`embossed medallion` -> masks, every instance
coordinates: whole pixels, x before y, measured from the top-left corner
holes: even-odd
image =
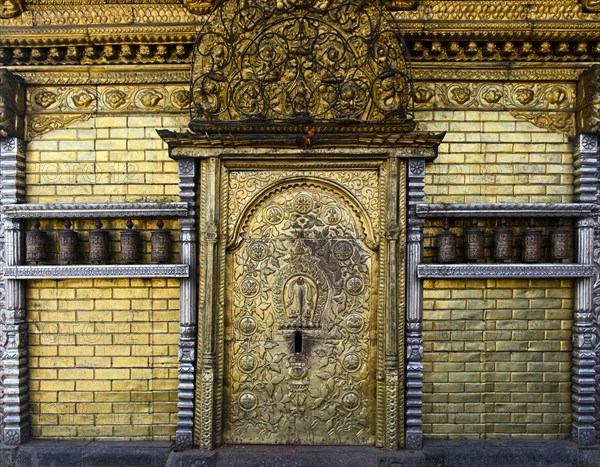
[[[336,258],[341,261],[345,261],[351,258],[353,253],[353,249],[352,245],[349,241],[341,240],[334,243],[333,248],[333,253]]]

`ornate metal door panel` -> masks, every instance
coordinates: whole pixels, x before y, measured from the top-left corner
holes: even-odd
[[[225,316],[225,376],[223,441],[229,443],[375,444],[375,407],[376,327],[377,254],[367,244],[371,229],[360,204],[351,193],[328,182],[316,180],[283,182],[255,198],[240,217],[240,242],[229,250],[227,272],[228,299]],[[378,213],[376,208],[373,221],[377,223]],[[377,199],[377,189],[370,192]]]

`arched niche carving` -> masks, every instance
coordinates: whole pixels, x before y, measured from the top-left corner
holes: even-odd
[[[262,222],[266,226],[280,224],[276,222],[278,214],[269,212],[269,208],[274,197],[302,189],[325,193],[345,208],[351,217],[350,221],[354,224],[356,237],[363,241],[370,250],[377,250],[379,240],[368,213],[357,198],[345,188],[320,178],[303,176],[291,178],[271,184],[258,193],[246,206],[235,223],[228,242],[228,248],[235,249],[239,247],[244,238],[249,236],[251,228],[251,221],[260,212],[263,217]],[[323,208],[320,213],[324,225],[334,225],[336,214],[332,200],[331,210],[327,211],[327,206],[318,206]],[[281,222],[291,213],[280,212]],[[302,214],[297,208],[296,214]],[[273,219],[267,219],[272,213]],[[326,219],[328,215],[333,217]]]

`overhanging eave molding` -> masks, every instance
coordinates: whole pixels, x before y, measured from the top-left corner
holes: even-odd
[[[331,131],[322,133],[317,129],[312,137],[305,127],[292,127],[278,133],[262,132],[231,132],[193,133],[187,132],[181,133],[168,130],[157,130],[160,137],[168,144],[170,155],[173,159],[216,157],[239,157],[240,153],[259,156],[266,151],[271,155],[277,155],[281,157],[308,158],[319,156],[326,152],[329,158],[347,158],[352,155],[368,158],[395,157],[407,159],[415,158],[432,160],[437,157],[438,147],[446,133],[414,132],[402,133],[398,132],[358,131],[351,133],[342,129],[338,132]]]

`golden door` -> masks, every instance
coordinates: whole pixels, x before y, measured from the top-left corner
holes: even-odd
[[[375,393],[377,254],[367,246],[364,213],[347,192],[325,181],[313,180],[279,185],[246,208],[240,242],[227,253],[227,295],[225,331],[225,365],[223,431],[223,443],[293,444],[375,444]]]

